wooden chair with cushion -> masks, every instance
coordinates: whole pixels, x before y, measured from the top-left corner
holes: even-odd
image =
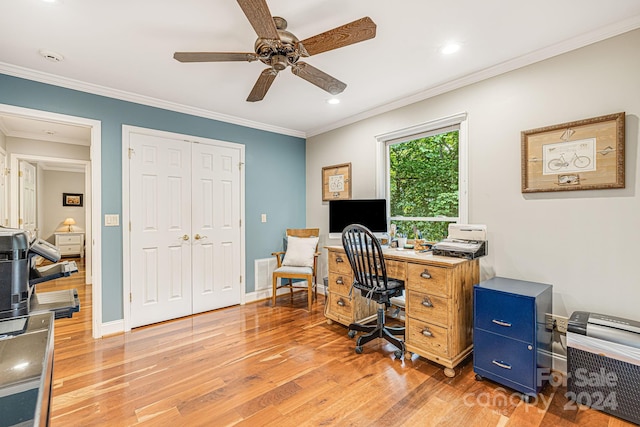
[[[272,253],[276,258],[277,262],[277,266],[273,273],[272,280],[272,307],[275,307],[278,289],[284,288],[288,288],[292,299],[294,289],[307,289],[308,293],[308,309],[311,313],[313,298],[317,298],[316,274],[317,258],[320,254],[317,251],[319,236],[319,228],[310,228],[308,229],[287,229],[286,236],[286,250]],[[300,282],[294,282],[295,278],[307,281],[303,286]],[[278,279],[281,279],[281,283],[278,287]]]

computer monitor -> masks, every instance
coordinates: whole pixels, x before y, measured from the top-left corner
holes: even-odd
[[[354,200],[333,200],[329,202],[329,238],[340,238],[342,232],[345,227],[351,224],[360,224],[370,229],[377,237],[381,237],[386,234],[388,229],[387,212],[387,203],[385,199],[356,199]]]

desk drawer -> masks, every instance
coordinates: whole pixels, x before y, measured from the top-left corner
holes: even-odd
[[[385,264],[388,277],[394,279],[402,281],[406,281],[406,267],[407,263],[399,261],[391,260],[385,260]]]
[[[71,235],[67,236],[63,235],[58,235],[57,238],[57,242],[59,245],[72,244],[81,244],[82,242],[82,236],[78,235]]]
[[[424,349],[429,352],[436,353],[441,355],[448,356],[448,329],[409,317],[406,324],[406,341],[413,346]]]
[[[350,324],[354,319],[352,299],[336,293],[328,292],[327,311],[330,317],[334,318],[339,322],[343,324]]]
[[[409,263],[407,269],[407,280],[406,287],[411,290],[417,291],[433,295],[439,295],[445,297],[450,297],[450,276],[451,272],[446,268],[427,265]]]
[[[329,273],[328,286],[331,293],[340,294],[338,295],[348,296],[353,283],[353,279],[351,274],[340,274],[330,271]]]
[[[445,326],[449,325],[450,299],[410,290],[406,292],[408,294],[407,303],[407,310],[412,317],[431,323],[436,323]]]
[[[352,275],[352,270],[347,257],[345,253],[339,252],[329,251],[328,258],[328,269],[333,272],[345,275]]]

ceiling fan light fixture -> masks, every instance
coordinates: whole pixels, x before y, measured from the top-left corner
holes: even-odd
[[[453,54],[454,53],[460,50],[461,46],[459,43],[452,42],[445,45],[441,48],[441,53],[445,55]]]

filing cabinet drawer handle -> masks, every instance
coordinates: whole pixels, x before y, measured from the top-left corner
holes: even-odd
[[[340,299],[336,302],[338,306],[343,307],[345,306],[345,302],[341,299]]]
[[[503,362],[495,361],[497,360],[492,360],[492,363],[497,366],[506,369],[511,370],[512,368],[511,366]]]
[[[425,328],[424,330],[423,328],[422,334],[427,337],[432,337],[433,335],[431,331],[427,328]]]
[[[432,308],[433,306],[433,304],[429,297],[425,296],[423,299],[422,304],[423,306]]]
[[[492,322],[500,326],[506,327],[510,327],[513,325],[510,323],[506,322],[494,319],[493,318]]]
[[[421,278],[426,279],[431,279],[432,276],[429,273],[427,269],[425,269],[420,275]]]
[[[337,256],[335,261],[337,262],[335,263],[343,263],[344,261],[342,257],[338,256]]]

